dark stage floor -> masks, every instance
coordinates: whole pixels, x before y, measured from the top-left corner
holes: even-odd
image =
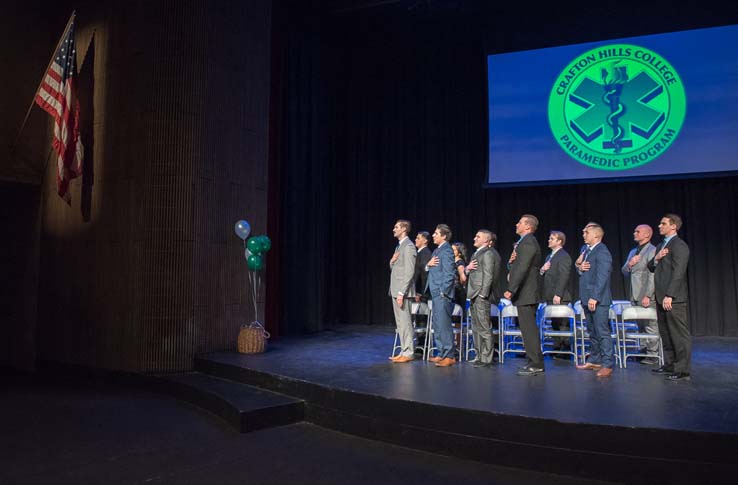
[[[428,362],[416,361],[406,364],[393,364],[388,361],[394,334],[392,328],[372,326],[347,326],[306,337],[282,339],[269,345],[266,354],[246,355],[229,352],[206,355],[208,360],[319,384],[328,387],[403,400],[517,416],[545,418],[561,422],[735,434],[738,430],[738,339],[720,338],[694,338],[692,381],[670,382],[649,371],[653,368],[630,360],[627,369],[616,369],[610,379],[598,379],[591,371],[577,371],[571,362],[546,358],[546,374],[541,376],[521,377],[514,373],[525,360],[507,356],[504,364],[489,368],[474,368],[466,362],[449,368],[438,368]]]
[[[594,484],[599,482],[503,467],[426,453],[343,434],[306,423],[301,423],[242,434],[211,414],[171,398],[123,386],[97,383],[76,379],[37,379],[3,376],[0,396],[0,484],[140,484],[155,483],[188,484],[420,484],[450,483],[481,484]]]

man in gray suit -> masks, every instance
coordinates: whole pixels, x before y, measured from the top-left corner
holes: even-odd
[[[667,214],[660,220],[659,231],[664,239],[656,250],[655,256],[648,264],[648,269],[654,273],[655,294],[657,302],[657,311],[659,330],[663,342],[665,365],[651,371],[658,374],[666,374],[666,379],[674,381],[690,379],[691,355],[691,336],[688,319],[688,296],[687,269],[690,252],[688,245],[676,234],[683,224],[681,218],[675,214]]]
[[[631,250],[621,270],[625,277],[628,289],[629,298],[633,306],[651,307],[655,308],[654,287],[654,275],[648,270],[647,263],[654,258],[656,247],[650,242],[654,230],[648,225],[642,224],[635,227],[633,235],[637,246]],[[654,339],[648,339],[646,343],[645,353],[649,356],[641,360],[642,364],[654,365],[658,363],[658,342]],[[646,334],[658,335],[658,325],[656,320],[639,320],[638,324]]]
[[[415,295],[414,279],[415,273],[415,262],[417,255],[415,247],[408,237],[411,225],[408,220],[398,220],[393,227],[393,235],[399,242],[389,263],[391,272],[389,294],[392,299],[395,318],[401,349],[400,355],[389,358],[395,363],[405,363],[414,360],[414,332],[411,317],[410,303]]]
[[[487,229],[479,229],[474,238],[474,247],[477,248],[465,270],[468,276],[467,285],[467,296],[471,303],[471,312],[473,339],[476,356],[474,367],[484,367],[493,365],[494,343],[492,337],[490,319],[490,309],[492,303],[496,304],[499,298],[495,290],[498,284],[501,261],[500,255],[493,246],[497,236]]]

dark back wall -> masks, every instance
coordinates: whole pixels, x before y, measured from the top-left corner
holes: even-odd
[[[36,197],[18,189],[8,204],[26,204],[31,220],[23,228],[40,221],[28,244],[38,239],[37,321],[28,353],[36,352],[36,359],[139,372],[163,372],[189,370],[195,353],[235,348],[240,325],[254,320],[242,243],[232,232],[235,221],[248,218],[256,235],[266,231],[267,160],[270,80],[271,2],[266,0],[240,2],[179,0],[111,2],[58,2],[53,14],[41,17],[39,5],[18,6],[25,23],[11,43],[3,43],[3,59],[11,66],[33,64],[20,79],[11,78],[18,98],[29,102],[73,7],[77,8],[77,49],[85,160],[85,175],[71,184],[72,207],[55,195],[55,164],[44,165],[49,142],[50,117],[34,107],[32,124],[45,128],[41,135],[34,126],[27,127],[19,150],[25,157],[4,156],[21,166],[35,168]],[[27,103],[14,103],[7,130],[18,129]],[[35,322],[16,319],[11,324],[22,334]],[[35,64],[25,59],[31,44]],[[52,32],[47,38],[36,36],[36,32]]]
[[[568,235],[567,250],[575,255],[581,243],[581,227],[590,220],[600,221],[606,231],[605,242],[614,254],[612,284],[615,297],[624,297],[624,283],[619,268],[631,247],[633,226],[645,222],[655,227],[663,213],[674,210],[686,219],[682,234],[693,249],[689,271],[691,324],[696,335],[738,336],[738,286],[733,269],[738,262],[733,223],[738,216],[734,178],[497,189],[482,189],[486,174],[486,55],[490,53],[738,22],[736,6],[717,6],[716,2],[693,4],[617,2],[594,5],[577,2],[537,10],[525,6],[489,7],[489,2],[414,2],[416,9],[401,2],[387,7],[337,13],[314,11],[293,20],[293,29],[286,45],[282,150],[283,218],[283,293],[300,296],[299,303],[283,309],[282,332],[315,331],[336,323],[390,324],[393,320],[387,292],[389,275],[387,263],[395,243],[390,232],[396,218],[409,218],[418,229],[432,230],[441,221],[450,225],[455,236],[470,247],[475,230],[484,226],[498,232],[501,256],[508,258],[515,240],[514,224],[522,213],[535,213],[541,221],[538,238],[544,248],[549,229],[561,229]]]

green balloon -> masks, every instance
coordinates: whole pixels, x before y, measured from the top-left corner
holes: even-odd
[[[247,247],[254,255],[258,255],[262,253],[262,246],[261,242],[258,237],[252,235],[247,241]]]
[[[271,241],[269,237],[265,235],[261,235],[263,236],[259,236],[259,237],[261,241],[262,252],[266,252],[270,250],[272,245]]]
[[[247,265],[249,270],[254,271],[260,271],[263,267],[264,263],[263,259],[260,255],[256,254],[251,254],[247,260]]]

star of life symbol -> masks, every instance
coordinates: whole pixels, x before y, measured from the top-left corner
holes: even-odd
[[[569,64],[559,76],[549,98],[549,121],[553,134],[566,153],[581,163],[594,168],[606,170],[624,170],[634,168],[649,162],[663,153],[672,143],[682,125],[686,111],[686,99],[683,86],[676,72],[665,59],[652,51],[638,46],[614,45],[594,49],[583,54]]]

